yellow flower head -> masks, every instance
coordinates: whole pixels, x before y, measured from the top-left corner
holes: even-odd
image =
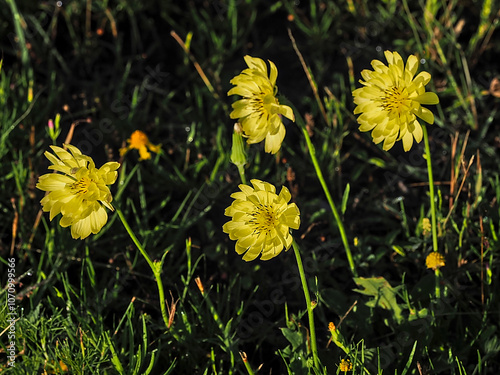
[[[83,155],[79,149],[71,145],[65,145],[70,152],[56,146],[50,146],[55,155],[45,151],[45,155],[53,165],[48,168],[62,173],[51,173],[40,176],[36,187],[41,190],[49,192],[41,201],[44,212],[50,212],[50,221],[61,212],[62,216],[59,223],[63,227],[71,226],[71,237],[84,239],[92,233],[97,234],[107,221],[107,215],[105,207],[113,211],[111,203],[112,196],[108,187],[116,181],[118,168],[120,164],[116,162],[108,162],[98,169],[96,168],[93,160],[89,156]]]
[[[429,254],[426,259],[426,264],[427,268],[435,270],[445,266],[445,259],[443,255],[438,252],[433,251]]]
[[[339,365],[339,370],[343,372],[351,371],[353,368],[353,366],[350,360],[348,359],[342,359]]]
[[[143,160],[150,159],[151,155],[148,149],[153,152],[159,153],[161,149],[161,145],[155,145],[150,142],[146,134],[143,131],[135,130],[127,141],[129,144],[128,146],[120,149],[120,155],[122,156],[126,154],[129,150],[134,149],[138,149],[140,157],[139,161]]]
[[[383,150],[390,150],[396,141],[402,140],[405,151],[411,150],[414,137],[417,142],[422,140],[423,132],[417,117],[431,124],[434,124],[434,117],[431,111],[421,106],[424,104],[437,104],[439,100],[436,94],[431,92],[425,92],[425,85],[431,80],[431,75],[427,72],[421,72],[415,77],[419,64],[418,57],[410,55],[405,65],[400,55],[396,52],[385,51],[385,56],[388,62],[388,66],[378,60],[374,60],[370,63],[375,71],[363,70],[361,74],[364,80],[359,82],[365,87],[353,90],[354,102],[357,106],[353,114],[361,114],[357,120],[360,125],[359,130],[363,132],[372,130],[373,141],[377,144],[383,141]]]
[[[265,151],[274,154],[278,152],[285,135],[285,128],[282,121],[281,114],[294,122],[294,115],[292,110],[289,106],[281,105],[276,97],[277,91],[276,81],[278,73],[277,69],[274,63],[269,60],[270,68],[269,77],[266,63],[261,59],[248,56],[243,57],[248,67],[230,81],[235,86],[228,93],[228,95],[241,95],[241,99],[232,104],[233,110],[230,115],[231,119],[239,119],[243,130],[244,136],[248,138],[247,142],[250,144],[259,143],[265,139]]]
[[[328,328],[329,330],[332,334],[336,331],[336,327],[334,323],[333,322],[329,322]]]
[[[242,190],[231,195],[235,200],[225,211],[226,216],[232,217],[232,220],[223,225],[223,232],[228,233],[231,240],[237,240],[235,248],[238,254],[247,253],[242,257],[246,261],[254,260],[261,254],[261,260],[268,260],[278,255],[284,248],[289,249],[293,240],[289,228],[298,229],[300,224],[300,212],[295,203],[288,204],[292,195],[286,187],[282,187],[281,192],[277,196],[275,187],[269,183],[254,179],[250,181],[254,187],[242,184],[238,187]]]
[[[422,223],[423,235],[426,236],[430,234],[432,228],[430,220],[427,218],[423,218]]]

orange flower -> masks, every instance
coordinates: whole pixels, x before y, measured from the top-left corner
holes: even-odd
[[[155,145],[150,142],[146,134],[139,130],[135,130],[127,141],[129,144],[128,146],[120,149],[120,155],[122,156],[126,154],[129,150],[134,149],[138,149],[140,157],[139,160],[146,160],[151,158],[150,151],[157,153],[161,152],[161,145]]]

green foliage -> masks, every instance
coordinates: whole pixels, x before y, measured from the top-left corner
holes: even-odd
[[[367,306],[372,308],[379,307],[383,309],[390,310],[393,315],[394,319],[397,323],[401,323],[404,319],[402,315],[402,309],[396,300],[396,296],[400,287],[393,288],[385,278],[381,277],[374,278],[354,278],[354,280],[358,286],[363,289],[353,289],[353,291],[372,297],[366,304]]]

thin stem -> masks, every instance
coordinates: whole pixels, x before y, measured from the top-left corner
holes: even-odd
[[[249,363],[248,364],[248,359],[246,353],[241,351],[240,350],[240,355],[244,363],[246,369],[249,375],[254,375],[254,373]]]
[[[427,130],[425,125],[422,126],[425,149],[425,153],[426,157],[428,174],[430,203],[431,211],[431,225],[433,245],[433,251],[438,252],[437,231],[437,227],[436,210],[435,201],[434,182],[433,177],[431,155],[429,143]],[[439,270],[437,269],[435,270],[436,284],[435,290],[436,294],[437,299],[440,297],[439,276]]]
[[[168,330],[170,326],[168,315],[166,309],[164,290],[163,285],[161,279],[161,263],[153,262],[140,242],[133,232],[120,209],[115,208],[118,215],[127,232],[138,249],[152,270],[158,287],[160,303],[161,313],[165,324]]]
[[[337,225],[344,247],[350,268],[352,273],[354,277],[357,277],[357,273],[352,255],[349,244],[342,221],[339,215],[332,198],[316,157],[315,149],[313,145],[307,130],[300,115],[295,111],[297,123],[301,129],[304,135],[309,151],[310,156],[315,169],[316,174],[324,191],[326,197],[329,204]]]
[[[242,184],[247,184],[247,182],[245,174],[244,166],[237,166],[240,177]]]
[[[318,354],[316,339],[314,319],[313,308],[311,301],[307,283],[303,266],[300,254],[300,250],[297,244],[294,239],[293,246],[294,252],[297,260],[297,264],[304,293],[308,315],[309,323],[309,327],[311,343],[311,348],[313,356],[314,364],[316,369],[320,370],[320,364]]]
[[[438,251],[437,232],[437,223],[436,214],[435,199],[434,184],[432,167],[431,156],[427,131],[425,125],[422,127],[424,139],[426,157],[428,174],[429,188],[430,201],[431,213],[432,233],[433,245],[433,251]]]

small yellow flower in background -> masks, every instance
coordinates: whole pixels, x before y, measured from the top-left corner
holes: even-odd
[[[432,227],[429,219],[427,218],[423,218],[422,223],[423,235],[426,236],[430,234]]]
[[[108,217],[105,208],[115,210],[111,204],[112,196],[108,187],[116,181],[118,168],[120,164],[116,162],[107,162],[101,168],[97,169],[91,157],[82,154],[78,148],[68,144],[64,146],[71,152],[56,146],[50,146],[55,155],[45,151],[45,155],[52,165],[48,168],[61,173],[51,173],[40,176],[36,187],[43,191],[49,192],[41,201],[44,212],[50,212],[50,220],[60,213],[62,214],[59,224],[63,227],[71,226],[71,234],[74,239],[84,239],[92,233],[97,234],[106,223]]]
[[[390,150],[396,141],[402,140],[404,151],[411,150],[414,138],[419,143],[424,135],[417,117],[430,124],[434,124],[434,117],[431,111],[423,107],[424,104],[437,104],[439,100],[436,94],[431,92],[425,92],[425,87],[429,82],[432,76],[427,72],[421,72],[415,77],[419,64],[418,57],[410,55],[405,65],[400,55],[396,52],[384,51],[388,66],[378,60],[374,60],[370,63],[375,71],[364,70],[360,73],[365,81],[359,80],[363,87],[353,91],[354,102],[357,106],[353,114],[361,114],[357,120],[360,125],[359,130],[363,132],[372,131],[373,142],[377,144],[383,141],[383,150]]]
[[[151,155],[149,151],[156,153],[159,153],[161,150],[161,145],[155,145],[150,142],[146,134],[139,130],[135,130],[127,141],[129,145],[126,147],[120,149],[120,155],[122,156],[126,154],[129,150],[134,149],[138,149],[140,157],[139,161],[150,159]]]
[[[300,225],[300,212],[295,203],[288,204],[292,196],[286,187],[282,187],[281,192],[277,196],[275,187],[269,183],[254,179],[250,181],[254,188],[243,184],[239,185],[241,192],[235,192],[230,196],[236,200],[225,211],[225,215],[233,218],[223,226],[223,232],[228,233],[231,240],[237,240],[235,249],[238,254],[246,254],[242,257],[246,261],[254,260],[261,254],[261,260],[268,260],[278,255],[284,248],[288,251],[293,241],[289,228],[298,229]]]
[[[51,365],[56,369],[52,369],[48,371],[46,370],[41,374],[45,375],[52,374],[56,374],[60,373],[59,369],[60,370],[63,372],[68,372],[69,370],[66,364],[61,360],[59,360],[59,365],[60,369],[56,367],[55,362],[56,361],[51,361]]]
[[[276,81],[278,73],[277,69],[274,63],[269,60],[270,68],[269,77],[266,63],[261,59],[248,56],[243,57],[248,67],[230,81],[235,86],[228,93],[228,95],[238,95],[243,98],[232,104],[233,110],[230,115],[231,119],[239,119],[243,130],[244,136],[248,138],[247,142],[250,144],[259,143],[265,139],[265,152],[276,154],[280,148],[286,132],[281,118],[281,114],[294,122],[295,117],[292,110],[289,106],[281,105],[276,97],[277,91]]]
[[[339,370],[343,372],[351,371],[353,368],[351,361],[348,359],[342,359],[339,365]]]
[[[433,251],[429,254],[426,259],[426,264],[427,268],[435,270],[445,266],[445,259],[443,255],[438,252]]]
[[[333,334],[336,330],[335,324],[333,322],[329,322],[328,328],[331,333]]]

